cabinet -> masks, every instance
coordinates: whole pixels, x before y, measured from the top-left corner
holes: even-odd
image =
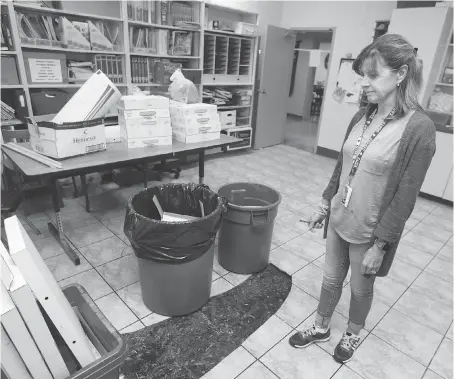
[[[452,202],[453,200],[453,171],[451,168],[451,171],[445,190],[443,194],[443,199],[448,200]]]
[[[445,190],[452,174],[453,162],[452,155],[453,157],[453,140],[452,135],[437,131],[436,140],[436,152],[434,156],[421,189],[421,192],[441,198],[444,197]],[[452,184],[452,177],[451,182]]]
[[[453,9],[442,4],[440,6],[425,8],[406,8],[394,10],[392,15],[388,33],[400,34],[409,40],[412,45],[418,49],[418,56],[423,60],[423,78],[424,82],[419,100],[422,106],[433,121],[437,129],[436,142],[436,151],[420,192],[452,201],[453,138],[452,120],[453,110],[453,86],[452,82],[453,52]],[[432,28],[425,28],[420,26],[430,24]]]

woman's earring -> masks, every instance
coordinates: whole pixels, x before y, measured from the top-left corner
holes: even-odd
[[[400,83],[397,83],[397,87],[401,86],[400,85]]]

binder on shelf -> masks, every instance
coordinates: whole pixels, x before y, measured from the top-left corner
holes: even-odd
[[[72,49],[79,49],[90,50],[91,48],[90,43],[78,29],[66,18],[62,17],[61,19],[62,23],[63,46]]]
[[[9,20],[7,15],[2,13],[1,16],[1,49],[2,51],[9,50],[13,50],[13,42],[12,37]]]

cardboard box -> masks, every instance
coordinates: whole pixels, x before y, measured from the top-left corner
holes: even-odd
[[[161,96],[157,96],[131,95],[121,96],[119,103],[119,107],[125,110],[139,110],[156,109],[169,108],[169,99],[165,97]]]
[[[236,126],[236,110],[230,110],[228,111],[222,111],[218,112],[220,120],[221,125],[223,128],[234,127]]]
[[[51,121],[55,115],[44,115],[44,116],[27,117],[28,127],[32,149],[37,152],[50,157],[60,159],[100,151],[106,149],[106,140],[104,123],[102,118],[87,121],[54,123],[56,122]]]
[[[182,127],[186,128],[214,126],[220,126],[219,116],[216,114],[212,115],[208,115],[204,117],[188,116],[184,117],[180,117],[172,116],[171,121],[172,127]]]
[[[197,117],[207,117],[212,115],[217,114],[217,106],[213,104],[198,103],[194,104],[187,104],[171,101],[170,104],[170,112],[171,116],[180,117],[194,116]]]
[[[179,142],[186,143],[197,143],[206,141],[210,141],[220,139],[220,132],[207,133],[203,134],[191,135],[185,135],[185,134],[174,131],[172,133],[175,140]]]
[[[165,136],[161,137],[147,138],[143,138],[131,139],[121,138],[122,143],[129,148],[149,147],[154,146],[163,146],[172,145],[172,136]]]
[[[140,127],[142,126],[148,128],[150,127],[163,126],[171,127],[171,119],[169,118],[143,118],[139,117],[135,118],[125,119],[120,114],[118,119],[119,123],[119,124],[127,126],[136,127]]]
[[[222,130],[220,123],[214,123],[216,124],[212,124],[203,126],[180,126],[172,125],[172,127],[173,131],[187,135],[195,135],[208,133],[219,132]]]
[[[159,137],[168,137],[172,136],[172,128],[168,125],[162,125],[148,126],[150,127],[138,125],[133,126],[121,124],[120,127],[120,134],[121,138],[128,139],[143,139]]]
[[[127,120],[137,118],[142,118],[151,120],[155,120],[161,118],[170,118],[169,108],[143,109],[145,110],[126,110],[118,106],[118,113],[119,117],[122,117]]]

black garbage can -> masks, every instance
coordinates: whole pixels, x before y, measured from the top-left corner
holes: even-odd
[[[192,313],[204,305],[210,298],[214,252],[214,240],[220,226],[222,215],[225,209],[224,200],[206,186],[191,184],[167,184],[144,189],[128,201],[124,230],[139,261],[139,273],[143,302],[151,311],[168,316],[178,316]],[[197,218],[180,222],[166,222],[161,220],[159,211],[152,199],[155,195],[164,212],[192,216]],[[203,204],[204,216],[202,217],[201,203]]]
[[[278,206],[281,201],[281,195],[276,190],[260,184],[246,183],[232,183],[222,187],[218,190],[219,195],[227,199],[227,210],[223,218],[219,233],[218,252],[219,264],[227,270],[241,274],[249,274],[261,271],[268,265],[270,253],[274,223],[278,210]]]

